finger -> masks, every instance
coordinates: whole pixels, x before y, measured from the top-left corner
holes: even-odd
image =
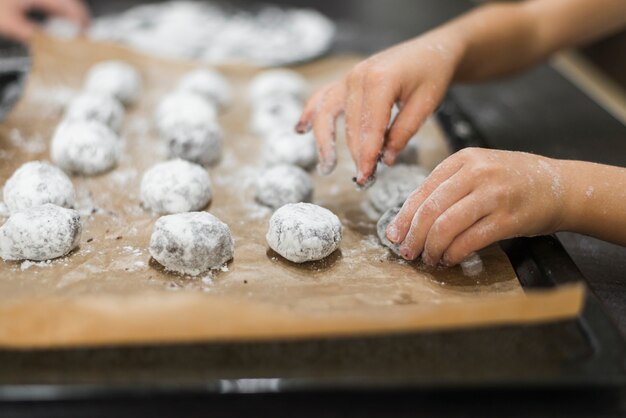
[[[384,78],[374,75],[370,75],[364,80],[363,99],[361,107],[359,149],[357,164],[358,173],[357,178],[357,184],[362,184],[366,183],[368,179],[374,175],[384,144],[385,136],[391,115],[391,110],[395,101],[396,93],[387,83]]]
[[[503,219],[496,215],[490,215],[481,219],[472,226],[455,238],[443,255],[443,263],[450,266],[458,264],[473,252],[477,251],[503,239],[511,238],[513,235],[513,231],[511,227],[501,220]]]
[[[84,29],[88,26],[90,20],[89,13],[83,3],[77,0],[29,0],[25,3],[25,7],[29,9],[37,9],[55,16],[63,17],[79,25]]]
[[[308,132],[312,127],[312,121],[317,111],[320,107],[320,103],[322,99],[328,90],[334,86],[332,85],[328,85],[316,91],[307,101],[304,107],[303,111],[297,124],[295,128],[296,132],[303,134]]]
[[[37,31],[38,27],[24,16],[20,14],[13,16],[4,16],[0,25],[0,32],[8,37],[19,41],[26,42],[32,38]]]
[[[401,109],[388,131],[383,153],[383,160],[385,164],[390,165],[394,164],[398,154],[404,149],[406,145],[428,117],[434,112],[438,102],[432,97],[432,90],[423,88],[417,91],[409,98]]]
[[[344,90],[340,85],[327,91],[320,101],[321,105],[318,110],[313,121],[313,130],[318,146],[319,157],[318,172],[323,175],[327,175],[335,168],[337,160],[335,146],[336,134],[335,136],[336,118],[343,112],[344,100]]]
[[[462,170],[460,170],[441,183],[423,202],[416,211],[411,223],[410,228],[404,240],[400,246],[400,253],[402,257],[408,260],[414,260],[424,249],[425,243],[428,233],[435,222],[443,213],[470,193],[474,186]]]
[[[493,200],[486,200],[481,196],[476,193],[473,193],[463,198],[438,217],[428,232],[426,239],[422,257],[425,263],[431,265],[436,265],[442,259],[443,255],[455,238],[494,210],[497,203]]]
[[[362,77],[357,73],[356,75],[352,74],[347,77],[347,85],[345,107],[345,131],[347,143],[352,157],[355,162],[358,162],[359,150],[360,127],[361,109],[363,93]],[[356,179],[360,178],[358,171]],[[365,184],[359,183],[356,184]]]
[[[411,226],[411,223],[418,209],[424,201],[441,183],[449,178],[462,168],[463,163],[461,159],[453,157],[449,157],[437,166],[420,187],[413,192],[406,200],[397,216],[390,223],[386,231],[387,238],[395,244],[399,244],[403,242]]]

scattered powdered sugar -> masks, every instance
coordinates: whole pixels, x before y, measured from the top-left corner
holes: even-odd
[[[586,192],[585,193],[587,198],[592,198],[594,194],[595,191],[593,186],[589,186],[586,190]]]
[[[50,267],[52,264],[51,260],[42,261],[38,262],[34,262],[29,260],[24,260],[20,265],[20,271],[25,271],[32,267]]]
[[[328,50],[334,38],[335,26],[330,20],[316,11],[307,9],[281,9],[274,6],[265,6],[254,12],[244,12],[231,6],[227,8],[211,2],[171,1],[165,3],[136,6],[120,14],[101,17],[95,20],[89,32],[92,39],[114,41],[126,44],[141,51],[167,57],[196,59],[212,63],[246,63],[267,66],[293,63],[317,57]]]
[[[463,260],[460,264],[464,275],[470,277],[474,277],[479,275],[483,270],[483,263],[481,257],[476,253],[471,253],[468,257]]]
[[[18,129],[14,128],[9,132],[9,139],[12,145],[28,153],[40,153],[45,151],[47,147],[46,142],[42,136],[38,134],[35,134],[30,137],[24,137],[22,133]]]
[[[561,182],[561,177],[559,172],[550,164],[546,161],[541,159],[538,162],[539,166],[544,170],[547,175],[551,177],[552,181],[551,189],[554,197],[559,199],[563,192],[563,188]]]

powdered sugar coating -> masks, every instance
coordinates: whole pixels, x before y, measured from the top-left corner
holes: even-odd
[[[165,96],[158,105],[155,114],[155,123],[158,129],[161,134],[167,134],[181,127],[190,128],[200,128],[209,125],[215,124],[217,119],[217,111],[215,105],[208,101],[198,94],[186,91],[176,91]]]
[[[295,126],[299,119],[303,109],[300,102],[291,97],[281,96],[273,96],[259,102],[253,107],[250,122],[250,128],[253,133],[264,138],[269,136],[277,131],[293,131]]]
[[[199,164],[207,166],[211,166],[217,164],[220,160],[222,156],[223,140],[223,133],[217,122],[212,122],[202,126],[189,126],[181,125],[162,133],[162,138],[166,144],[168,158],[179,158]]]
[[[65,171],[70,173],[86,175],[96,175],[110,170],[118,163],[124,143],[118,135],[105,125],[94,121],[66,121],[58,126],[51,141],[51,158],[54,163]]]
[[[0,257],[6,260],[33,260],[37,261],[53,259],[67,254],[79,244],[82,228],[79,213],[75,210],[63,208],[52,204],[46,204],[14,213],[0,229]]]
[[[462,270],[464,275],[470,277],[475,277],[481,274],[483,270],[483,263],[481,258],[479,254],[473,252],[464,259],[460,264]]]
[[[388,247],[391,251],[400,256],[400,252],[399,245],[394,244],[388,239],[386,235],[386,231],[387,227],[400,211],[401,207],[395,207],[387,210],[379,219],[377,223],[377,234],[379,239],[384,246]]]
[[[285,98],[290,97],[300,102],[306,99],[308,87],[306,79],[299,74],[291,70],[285,69],[274,69],[260,73],[252,79],[249,90],[249,101],[255,106],[266,100],[274,97]]]
[[[169,214],[201,210],[206,207],[212,197],[212,190],[209,175],[202,166],[178,159],[157,164],[145,172],[141,184],[141,199],[144,207],[158,214]]]
[[[307,202],[311,200],[313,192],[313,184],[309,175],[299,167],[291,165],[278,165],[267,170],[261,174],[256,183],[256,200],[262,204],[270,207],[276,209],[286,204],[291,203]]]
[[[285,258],[296,263],[319,260],[329,255],[339,247],[342,237],[342,226],[338,217],[327,209],[310,203],[286,204],[273,214],[269,222],[269,227],[266,237],[267,243],[272,249]]]
[[[306,170],[310,169],[316,165],[318,156],[316,142],[314,137],[311,133],[303,135],[295,133],[292,129],[284,131],[276,131],[266,139],[264,145],[262,153],[262,158],[267,166],[273,166],[283,164],[296,165]]]
[[[116,99],[125,105],[132,105],[137,102],[141,93],[142,85],[141,77],[138,71],[131,65],[125,62],[116,60],[99,62],[91,68],[87,74],[84,87],[84,91],[107,95]]]
[[[230,84],[226,78],[216,70],[206,69],[198,69],[185,74],[180,80],[177,87],[179,91],[191,92],[200,95],[205,99],[212,102],[218,107],[223,108],[230,104],[232,100],[232,90]]]
[[[78,120],[89,121],[96,121],[106,125],[114,131],[119,133],[121,128],[124,116],[124,109],[120,102],[114,98],[106,95],[94,93],[83,93],[72,100],[68,106],[65,113],[65,119],[72,121]]]
[[[24,164],[15,171],[5,184],[3,191],[4,202],[11,214],[19,211],[49,203],[68,208],[73,207],[75,200],[75,191],[72,182],[62,170],[46,162],[38,161],[33,161]]]
[[[234,251],[234,243],[228,226],[216,217],[207,212],[191,212],[164,216],[158,219],[154,226],[150,242],[149,251],[153,258],[167,269],[176,272],[196,276],[211,269],[218,268],[233,257]]]
[[[375,182],[367,191],[368,198],[373,208],[380,213],[384,213],[388,209],[402,205],[412,192],[419,187],[426,178],[429,173],[420,166],[399,164],[394,166],[385,168],[380,171]]]

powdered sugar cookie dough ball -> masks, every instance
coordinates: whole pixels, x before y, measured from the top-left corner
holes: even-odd
[[[258,179],[256,185],[256,200],[260,203],[275,209],[289,203],[307,202],[311,200],[313,192],[313,184],[308,173],[296,166],[290,165],[279,165],[266,170]]]
[[[171,128],[161,134],[166,146],[168,158],[178,158],[182,159],[206,166],[212,166],[216,164],[220,161],[222,155],[223,141],[223,133],[217,122],[212,122],[197,127],[182,125]]]
[[[342,238],[342,226],[338,217],[329,210],[310,203],[297,203],[284,205],[274,213],[270,219],[268,231],[266,235],[267,242],[272,249],[285,258],[293,262],[298,263],[323,259],[338,248]]]
[[[275,96],[261,102],[253,108],[250,121],[250,128],[253,133],[264,138],[270,135],[276,131],[294,130],[295,126],[299,119],[303,109],[301,103],[290,97]]]
[[[33,161],[24,164],[14,172],[12,176],[8,179],[4,187],[3,192],[4,201],[11,214],[19,211],[49,203],[68,208],[73,207],[75,200],[75,191],[72,183],[65,173],[60,169],[46,162],[37,161]]]
[[[380,218],[377,223],[377,234],[381,243],[395,253],[395,254],[400,255],[400,251],[399,246],[393,243],[387,238],[386,234],[386,230],[388,226],[400,211],[401,207],[395,207],[387,210]]]
[[[213,103],[219,108],[223,108],[229,105],[232,100],[232,89],[227,79],[217,71],[208,69],[199,69],[188,73],[181,78],[176,89],[182,91],[194,93]]]
[[[161,100],[157,107],[155,114],[155,123],[158,130],[162,135],[180,127],[193,128],[204,127],[211,124],[215,124],[217,119],[217,111],[215,106],[198,95],[194,93],[183,91],[177,91],[166,96]]]
[[[276,131],[266,139],[263,147],[262,158],[267,166],[273,166],[283,164],[296,165],[306,170],[311,169],[317,162],[317,148],[315,138],[311,133],[303,135],[295,133],[291,130],[285,131]]]
[[[153,229],[150,242],[149,251],[153,258],[168,270],[194,276],[198,275],[211,269],[218,268],[233,257],[234,251],[234,243],[228,226],[216,217],[206,212],[191,212],[164,216],[158,219]]]
[[[101,62],[93,66],[87,74],[84,89],[86,91],[110,96],[116,99],[125,105],[132,105],[137,102],[141,93],[142,85],[141,77],[136,69],[131,65],[122,61],[113,60]]]
[[[51,158],[54,163],[65,171],[71,173],[85,175],[96,175],[110,170],[118,163],[124,143],[118,135],[105,125],[94,121],[67,121],[58,126],[51,141]]]
[[[388,209],[402,205],[412,192],[419,187],[426,178],[428,174],[426,170],[418,166],[412,165],[404,165],[400,164],[391,167],[387,167],[381,170],[375,182],[367,191],[369,201],[374,209],[380,213],[384,213]]]
[[[264,100],[276,96],[284,97],[289,96],[299,101],[303,101],[307,95],[307,84],[306,79],[296,72],[286,69],[275,69],[262,72],[253,78],[250,85],[249,94],[249,100],[255,106]]]
[[[80,239],[82,228],[79,215],[77,211],[50,204],[46,204],[17,212],[10,217],[0,229],[0,257],[6,260],[34,260],[38,261],[52,259],[66,255],[77,246]]]
[[[145,208],[159,214],[169,214],[201,210],[207,206],[212,196],[212,190],[209,175],[202,166],[178,159],[157,164],[146,171],[142,179],[140,193],[142,202]]]
[[[95,121],[106,125],[114,131],[119,133],[121,128],[124,116],[124,109],[120,102],[114,98],[106,95],[91,93],[83,93],[71,101],[65,112],[65,119],[71,121]]]

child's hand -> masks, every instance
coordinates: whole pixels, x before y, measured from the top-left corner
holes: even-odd
[[[437,32],[399,45],[375,55],[360,63],[341,81],[330,85],[318,91],[308,102],[296,129],[302,133],[312,128],[318,143],[320,155],[319,171],[324,174],[331,172],[336,164],[335,142],[335,126],[337,117],[345,113],[348,146],[357,167],[356,183],[363,185],[374,173],[377,162],[381,153],[386,164],[393,164],[397,155],[424,121],[435,109],[443,97],[453,76],[461,54],[461,46]],[[388,129],[391,111],[394,102],[398,104],[400,111],[392,126]]]
[[[90,18],[89,13],[83,3],[79,0],[0,0],[0,34],[21,41],[27,41],[38,31],[38,26],[33,22],[28,19],[27,13],[31,11],[40,11],[50,15],[63,17],[75,23],[84,29],[88,26]]]
[[[446,265],[456,265],[472,252],[483,248],[497,241],[516,236],[531,236],[554,232],[560,228],[563,221],[565,196],[568,188],[565,182],[570,176],[562,174],[562,162],[526,153],[469,148],[454,154],[439,165],[422,185],[405,202],[400,212],[387,229],[387,236],[393,243],[401,243],[400,250],[403,257],[412,261],[421,254],[424,262],[432,266],[440,262]]]

